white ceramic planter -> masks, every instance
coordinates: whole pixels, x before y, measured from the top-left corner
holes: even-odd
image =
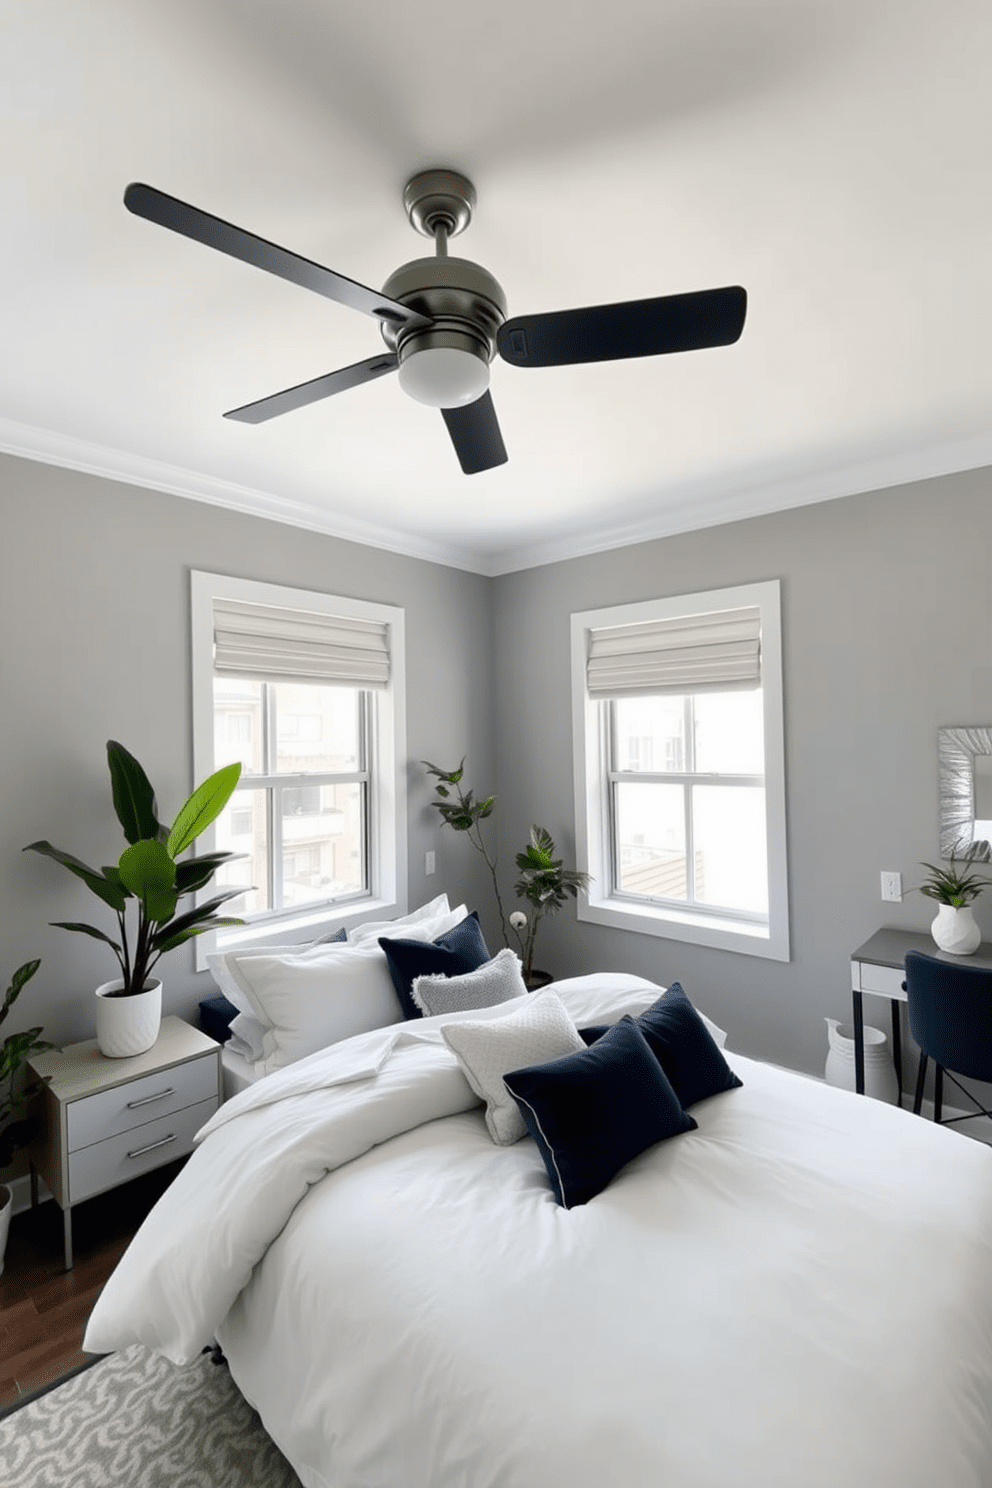
[[[883,1031],[867,1025],[864,1029],[864,1056],[865,1094],[888,1103],[896,1104],[898,1096],[898,1084],[887,1037]],[[841,1025],[838,1020],[827,1018],[829,1049],[825,1067],[825,1081],[839,1088],[856,1091],[855,1047],[852,1025]]]
[[[941,903],[931,926],[931,935],[938,948],[950,954],[959,955],[971,955],[977,950],[981,942],[981,931],[969,905],[959,908]]]
[[[13,1191],[9,1185],[0,1184],[0,1275],[3,1271],[5,1251],[13,1209]]]
[[[141,993],[126,997],[107,995],[122,988],[123,980],[118,978],[96,987],[96,1014],[97,1038],[101,1052],[107,1057],[116,1058],[128,1057],[142,1053],[153,1046],[158,1036],[161,1019],[161,1000],[162,982],[156,979],[149,979]]]

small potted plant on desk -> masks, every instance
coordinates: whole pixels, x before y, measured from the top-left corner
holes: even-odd
[[[928,876],[919,888],[920,893],[938,903],[938,912],[931,925],[931,934],[939,949],[953,955],[971,955],[977,950],[981,942],[981,931],[969,906],[992,881],[981,877],[974,871],[975,856],[967,851],[960,860],[952,854],[947,868],[927,863],[922,864],[928,871]]]
[[[552,974],[533,968],[534,947],[538,930],[544,917],[557,912],[565,903],[568,896],[576,898],[579,889],[586,886],[591,880],[586,872],[564,868],[563,859],[557,858],[555,844],[547,828],[531,825],[528,847],[516,856],[516,864],[521,873],[515,887],[516,896],[526,900],[531,906],[530,915],[517,910],[510,915],[509,923],[520,945],[524,980],[529,990],[536,990],[553,980]]]
[[[108,1057],[130,1057],[151,1048],[159,1035],[162,981],[149,975],[160,957],[188,940],[218,927],[243,924],[243,920],[217,915],[221,904],[245,891],[234,888],[179,914],[178,900],[206,886],[220,865],[236,854],[216,851],[178,863],[177,858],[223,810],[240,776],[241,763],[230,764],[209,777],[184,803],[170,828],[159,822],[155,794],[141,765],[121,744],[111,740],[107,745],[114,808],[128,844],[116,865],[96,870],[43,839],[24,848],[49,856],[83,881],[98,898],[118,916],[119,940],[92,925],[76,922],[53,922],[56,926],[87,935],[112,947],[122,975],[96,988],[96,1025],[101,1052]]]
[[[28,1103],[44,1084],[42,1080],[28,1081],[17,1087],[21,1069],[31,1055],[49,1049],[52,1045],[40,1039],[42,1029],[39,1025],[5,1037],[0,1045],[0,1171],[12,1165],[16,1151],[29,1143],[34,1133],[34,1123],[25,1114]],[[5,1021],[12,1006],[24,986],[37,972],[40,962],[36,959],[26,963],[15,971],[0,1010],[0,1025]],[[0,1274],[3,1270],[4,1256],[13,1206],[13,1191],[8,1184],[0,1183]]]

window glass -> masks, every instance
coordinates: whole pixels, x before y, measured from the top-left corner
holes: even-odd
[[[682,772],[685,768],[685,699],[673,696],[618,698],[615,707],[616,751],[616,768],[625,771],[659,772],[671,771]]]
[[[684,791],[681,785],[622,783],[616,785],[617,855],[618,886],[621,892],[646,896],[685,899],[687,895],[685,853],[686,849]]]
[[[244,774],[259,774],[264,772],[264,733],[262,717],[262,682],[215,677],[213,682],[214,694],[214,760],[216,769],[240,761]]]
[[[759,787],[695,785],[691,788],[696,866],[696,898],[702,903],[738,912],[768,914],[765,791]]]
[[[280,773],[355,771],[360,768],[359,739],[359,689],[281,682],[271,684],[275,721],[276,747],[275,772]]]
[[[361,891],[364,879],[363,789],[359,782],[285,788],[279,793],[282,801],[283,895],[285,908]]]
[[[244,886],[245,894],[228,902],[223,908],[224,915],[241,916],[258,913],[272,908],[272,894],[268,860],[268,836],[267,791],[260,789],[245,789],[237,788],[216,822],[216,850],[235,853],[240,856],[221,865],[213,881],[220,891]]]
[[[720,693],[698,693],[693,698],[694,716],[695,770],[700,773],[763,774],[764,769],[763,701],[760,689]]]

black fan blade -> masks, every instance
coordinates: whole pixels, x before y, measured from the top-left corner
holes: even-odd
[[[374,290],[142,183],[131,183],[126,189],[123,202],[129,211],[152,222],[349,307],[394,325],[427,326],[433,322]]]
[[[481,472],[507,462],[507,455],[491,395],[488,390],[478,399],[467,405],[440,409],[453,443],[463,472],[468,475]]]
[[[501,325],[496,340],[501,357],[517,367],[539,367],[649,356],[733,344],[741,335],[746,313],[747,298],[745,289],[735,286],[705,291],[515,318]]]
[[[325,375],[225,413],[223,417],[251,424],[261,423],[377,378],[396,369],[398,362],[394,355],[386,353]]]

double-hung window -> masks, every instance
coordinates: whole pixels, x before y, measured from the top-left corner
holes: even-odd
[[[194,737],[195,772],[198,779],[235,760],[243,765],[239,783],[214,827],[212,848],[238,854],[215,877],[217,887],[243,889],[224,909],[246,920],[245,926],[218,931],[217,945],[309,938],[325,926],[405,907],[405,855],[403,684],[403,612],[399,608],[195,571],[192,575]]]
[[[578,911],[581,919],[782,960],[789,956],[785,833],[779,585],[770,582],[580,613],[573,616],[573,674],[577,847],[581,865],[594,880]]]

